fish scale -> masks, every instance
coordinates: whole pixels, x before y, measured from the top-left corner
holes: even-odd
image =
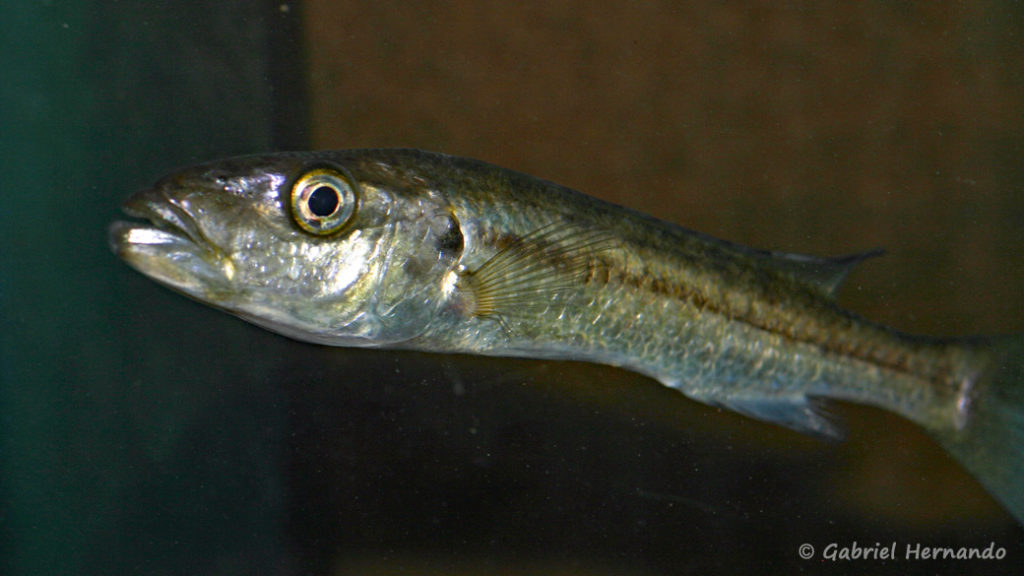
[[[521,328],[524,337],[507,343],[499,334],[494,346],[512,348],[523,355],[544,357],[573,334],[599,329],[593,350],[575,350],[593,361],[605,361],[606,355],[625,359],[618,362],[698,396],[713,395],[719,379],[730,379],[730,373],[762,361],[758,350],[748,358],[733,351],[727,364],[705,357],[697,364],[729,365],[728,370],[708,370],[706,365],[689,366],[693,342],[720,342],[726,336],[758,343],[773,333],[779,349],[788,347],[788,359],[800,352],[807,362],[828,363],[833,395],[844,382],[857,381],[851,395],[863,402],[864,378],[879,371],[866,369],[894,356],[906,362],[927,355],[924,367],[936,373],[949,372],[954,353],[948,344],[897,334],[888,329],[855,319],[819,294],[752,258],[748,250],[730,252],[731,246],[697,235],[684,235],[680,243],[681,229],[665,230],[663,223],[571,192],[556,185],[531,179],[524,185],[502,175],[481,186],[463,172],[449,176],[461,194],[452,199],[456,215],[484,221],[487,228],[511,235],[523,235],[561,215],[572,215],[574,225],[605,228],[620,241],[615,249],[599,254],[604,269],[618,280],[615,284],[582,284],[569,306],[579,306],[578,323],[530,317]],[[640,315],[648,302],[658,302],[663,310],[658,323],[643,331],[622,325]],[[788,388],[795,392],[807,392],[813,384],[801,378],[809,372],[799,363],[791,363]],[[920,386],[928,374],[916,373],[909,378],[891,374],[910,390]],[[955,382],[935,378],[937,384],[956,390]],[[747,379],[745,392],[757,387],[757,382]],[[604,321],[594,322],[597,309],[603,311]],[[889,382],[885,402],[898,383]],[[734,349],[751,350],[750,346],[739,342]],[[888,358],[872,351],[893,351]],[[515,210],[516,220],[503,216]],[[487,246],[490,251],[500,250],[501,246]]]
[[[286,336],[319,344],[585,361],[619,366],[650,376],[694,399],[803,431],[828,435],[837,432],[820,405],[826,399],[839,399],[878,406],[918,423],[967,468],[1018,518],[1024,521],[1024,340],[1020,336],[939,338],[909,335],[871,322],[836,305],[834,292],[851,268],[877,251],[831,259],[760,251],[691,231],[537,178],[473,160],[412,150],[349,150],[247,156],[181,170],[125,202],[126,213],[150,222],[115,222],[110,229],[110,246],[131,266],[172,289]],[[316,210],[301,204],[316,196]]]

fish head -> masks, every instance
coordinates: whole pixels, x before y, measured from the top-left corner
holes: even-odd
[[[109,240],[113,251],[137,271],[176,291],[284,335],[304,341],[341,346],[395,346],[417,338],[448,304],[463,240],[459,226],[441,192],[423,178],[386,161],[349,152],[323,152],[240,157],[186,169],[170,175],[124,202],[124,213],[147,222],[119,221],[109,227]]]

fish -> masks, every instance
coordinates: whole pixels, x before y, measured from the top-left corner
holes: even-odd
[[[176,171],[125,201],[122,208],[131,219],[112,222],[107,233],[112,251],[131,267],[172,290],[290,338],[321,345],[579,361],[616,366],[648,376],[694,400],[810,434],[836,437],[840,431],[826,409],[829,399],[872,405],[895,413],[921,426],[1024,525],[1024,335],[937,337],[907,334],[871,321],[837,305],[836,292],[851,269],[879,251],[827,258],[754,249],[696,232],[529,175],[476,160],[411,149],[362,149],[261,154],[229,158]]]

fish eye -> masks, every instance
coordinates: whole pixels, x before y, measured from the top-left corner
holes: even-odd
[[[328,235],[338,231],[351,219],[356,207],[356,195],[354,187],[346,176],[333,169],[320,168],[310,171],[298,178],[292,187],[291,194],[292,215],[298,225],[305,231],[318,235]]]

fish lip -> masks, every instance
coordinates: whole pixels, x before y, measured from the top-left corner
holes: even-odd
[[[203,233],[197,221],[185,204],[157,187],[133,195],[121,205],[123,214],[142,221],[117,220],[108,227],[108,242],[112,251],[134,269],[163,284],[191,296],[203,299],[222,298],[230,292],[234,265]]]
[[[127,199],[121,206],[122,212],[131,217],[146,220],[153,226],[163,231],[182,235],[198,247],[209,250],[213,248],[212,244],[202,232],[195,218],[182,202],[170,196],[160,189],[152,189],[134,195]]]

